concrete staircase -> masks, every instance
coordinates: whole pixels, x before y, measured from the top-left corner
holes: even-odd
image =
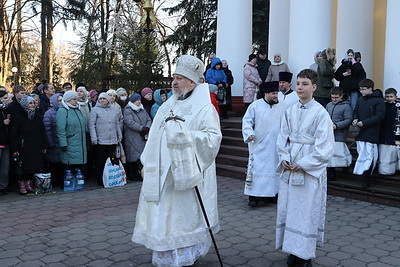
[[[348,138],[348,144],[353,155],[353,163],[349,168],[337,169],[337,180],[328,182],[328,193],[334,195],[370,202],[400,207],[400,176],[399,172],[391,176],[382,176],[375,172],[371,181],[371,187],[367,189],[362,188],[363,176],[352,175],[352,171],[357,154],[354,139]],[[220,121],[223,137],[220,150],[216,160],[217,166],[217,174],[221,176],[243,180],[244,183],[246,173],[248,154],[247,144],[243,142],[241,127],[241,121],[242,117],[235,116],[231,116],[230,119]]]

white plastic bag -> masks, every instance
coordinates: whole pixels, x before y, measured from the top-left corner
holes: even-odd
[[[127,183],[125,170],[121,162],[122,161],[117,160],[119,165],[113,165],[111,160],[112,159],[108,158],[105,164],[103,172],[103,184],[105,188],[109,188],[118,186],[122,186],[126,184]]]

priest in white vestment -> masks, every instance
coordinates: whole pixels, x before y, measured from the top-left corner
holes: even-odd
[[[276,236],[276,247],[289,254],[287,262],[288,266],[302,266],[307,267],[311,266],[311,261],[316,255],[316,245],[322,245],[324,233],[327,187],[327,180],[326,169],[329,159],[333,156],[334,144],[333,124],[325,108],[313,99],[313,93],[316,89],[317,73],[310,69],[304,69],[297,76],[297,93],[300,98],[299,102],[288,108],[281,120],[281,129],[277,143],[279,158],[278,170],[282,172],[279,190]]]
[[[219,117],[210,99],[208,84],[198,84],[204,68],[202,61],[193,56],[185,55],[178,59],[176,69],[173,75],[173,86],[174,94],[159,108],[150,130],[148,140],[141,156],[141,161],[144,165],[143,172],[144,176],[139,201],[132,241],[143,245],[153,251],[152,262],[155,266],[185,266],[192,265],[200,257],[207,253],[211,244],[209,233],[195,190],[195,185],[199,189],[213,233],[219,232],[219,224],[217,204],[217,189],[215,159],[220,147],[221,136]]]
[[[286,106],[289,107],[298,102],[299,98],[295,91],[291,88],[291,82],[293,75],[291,72],[279,72],[279,89],[278,98],[279,102],[285,102]]]
[[[279,184],[279,173],[275,170],[278,163],[278,157],[276,145],[277,137],[280,130],[280,119],[286,108],[286,104],[278,102],[279,81],[262,83],[259,88],[264,92],[264,98],[258,100],[252,103],[248,108],[242,120],[242,133],[244,142],[248,144],[249,153],[249,157],[244,194],[249,196],[249,206],[253,207],[257,206],[259,201],[276,203],[276,196],[278,192]]]

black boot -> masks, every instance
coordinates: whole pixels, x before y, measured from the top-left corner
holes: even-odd
[[[372,174],[373,164],[372,162],[371,165],[369,169],[363,173],[364,179],[364,183],[363,181],[362,187],[365,189],[369,187],[370,187],[370,182]]]
[[[288,267],[292,267],[296,266],[297,263],[299,258],[296,256],[292,254],[290,254],[287,259],[287,263]]]
[[[298,259],[297,264],[294,266],[299,267],[312,267],[311,259],[307,260],[306,260],[299,258]]]
[[[252,207],[256,207],[257,206],[259,201],[257,197],[251,196],[249,196],[249,199],[248,206]]]

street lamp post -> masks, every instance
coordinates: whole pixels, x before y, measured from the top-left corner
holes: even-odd
[[[146,65],[147,73],[150,81],[152,78],[152,74],[150,50],[150,41],[151,33],[154,29],[155,25],[155,19],[154,15],[153,6],[151,0],[146,0],[144,4],[143,5],[143,9],[145,12],[143,14],[140,22],[146,33]]]
[[[16,75],[18,71],[18,68],[16,67],[12,67],[11,72],[12,70],[14,81],[14,86],[18,84],[17,83]]]

